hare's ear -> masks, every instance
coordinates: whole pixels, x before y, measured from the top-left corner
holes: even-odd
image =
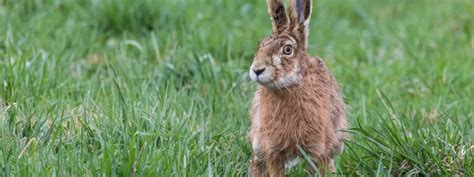
[[[290,0],[289,3],[289,10],[290,24],[289,28],[291,32],[297,33],[295,34],[304,44],[305,50],[307,46],[307,38],[309,34],[309,23],[312,11],[312,0]]]
[[[284,4],[282,0],[267,0],[268,10],[272,20],[273,30],[272,34],[277,34],[282,32],[286,30],[288,27],[288,18],[286,14]]]

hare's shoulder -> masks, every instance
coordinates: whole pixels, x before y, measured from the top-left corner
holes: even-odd
[[[309,57],[309,63],[310,67],[318,69],[322,69],[327,70],[326,65],[322,58],[321,58],[318,56],[311,56],[313,57]]]

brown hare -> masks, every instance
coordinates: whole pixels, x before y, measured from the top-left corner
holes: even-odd
[[[273,28],[272,34],[260,41],[250,69],[250,76],[252,80],[258,82],[260,86],[253,99],[251,114],[251,129],[249,135],[253,150],[253,155],[251,165],[251,175],[254,177],[267,175],[272,176],[285,176],[285,169],[302,156],[301,149],[312,158],[322,174],[335,171],[333,157],[341,152],[346,134],[343,130],[347,128],[347,120],[345,107],[338,84],[321,59],[317,57],[310,57],[307,52],[308,30],[312,7],[312,0],[289,0],[288,17],[282,0],[267,0],[268,10],[272,20]],[[308,171],[312,174],[317,172],[307,164]]]

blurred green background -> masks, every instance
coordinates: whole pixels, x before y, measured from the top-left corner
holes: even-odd
[[[247,175],[251,151],[247,138],[250,101],[257,86],[246,76],[259,39],[271,33],[271,25],[264,0],[72,0],[0,0],[0,176],[242,176]],[[316,0],[314,4],[309,43],[309,52],[322,58],[340,82],[348,108],[352,135],[343,154],[337,158],[337,176],[400,176],[473,176],[474,130],[474,0]],[[291,176],[301,176],[306,174],[302,164],[286,173]]]

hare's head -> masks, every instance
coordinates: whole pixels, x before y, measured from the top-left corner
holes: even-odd
[[[300,82],[306,69],[308,60],[307,51],[307,42],[309,19],[311,15],[312,5],[311,0],[290,0],[288,9],[289,15],[286,14],[284,4],[282,0],[267,0],[268,10],[272,20],[273,29],[272,33],[269,37],[263,38],[260,42],[250,69],[250,73],[251,79],[267,87],[274,89],[279,89],[288,87],[296,84]]]

